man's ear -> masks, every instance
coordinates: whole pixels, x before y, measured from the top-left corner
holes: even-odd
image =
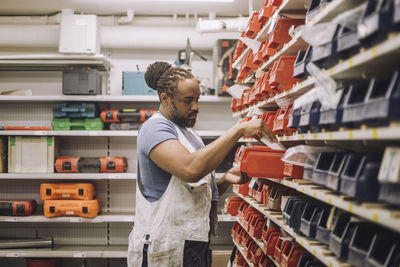
[[[161,104],[166,105],[168,105],[170,100],[170,97],[164,92],[160,94],[160,100]]]

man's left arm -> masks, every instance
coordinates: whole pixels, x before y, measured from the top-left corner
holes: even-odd
[[[224,174],[224,176],[216,180],[217,185],[219,193],[219,197],[220,195],[221,197],[231,184],[243,184],[249,181],[250,178],[246,175],[241,174],[238,166],[234,166],[236,167],[233,167]]]

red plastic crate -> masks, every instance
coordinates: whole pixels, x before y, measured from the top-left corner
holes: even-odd
[[[245,241],[248,236],[247,232],[242,227],[238,230],[237,234],[237,238],[236,240],[239,244],[243,245],[244,242],[245,244]]]
[[[253,64],[255,64],[259,66],[264,62],[265,62],[269,59],[267,57],[266,60],[263,56],[265,49],[267,49],[268,43],[268,41],[266,40],[261,42],[258,52],[255,54],[253,60]]]
[[[271,130],[272,130],[274,122],[275,117],[276,115],[276,111],[269,111],[267,112],[266,112],[259,116],[259,118],[263,120]]]
[[[239,205],[238,210],[237,218],[240,220],[244,220],[245,213],[249,207],[249,204],[245,202],[243,202]]]
[[[264,185],[263,192],[262,191],[263,197],[263,205],[266,207],[268,207],[268,203],[270,191],[271,191],[272,187],[277,186],[272,184],[270,185]]]
[[[283,0],[267,0],[264,4],[259,12],[258,18],[258,22],[262,24],[263,25],[272,17],[275,12],[279,7],[282,4]]]
[[[236,255],[236,264],[239,266],[244,266],[246,262],[245,258],[243,256],[240,252],[241,251],[237,250]]]
[[[277,90],[271,87],[270,82],[269,82],[272,69],[271,67],[265,74],[264,82],[261,86],[259,93],[261,93],[262,97],[265,98],[269,98],[273,96],[277,93]]]
[[[304,168],[303,166],[295,165],[287,163],[285,163],[284,166],[284,176],[296,179],[302,179],[304,170]]]
[[[266,218],[253,216],[253,217],[249,224],[249,234],[254,237],[257,238],[261,238],[262,234],[262,230],[267,221],[264,219]]]
[[[263,201],[263,193],[262,195],[263,189],[265,184],[263,183],[261,183],[258,187],[255,193],[254,199],[258,202],[262,203]]]
[[[235,62],[240,56],[247,47],[247,45],[240,40],[238,40],[236,44],[236,47],[233,58],[233,62]]]
[[[256,246],[253,246],[250,250],[251,259],[254,264],[257,265],[261,259],[261,258],[263,254],[262,250],[256,243]]]
[[[249,185],[250,181],[245,184],[238,185],[234,185],[234,187],[238,192],[239,193],[245,196],[248,195],[249,191]]]
[[[243,246],[244,246],[244,256],[248,259],[252,258],[251,257],[250,252],[249,254],[249,250],[253,244],[257,245],[249,235],[248,238]]]
[[[271,227],[268,227],[267,230],[263,229],[262,240],[263,238],[264,248],[263,253],[270,256],[274,256],[274,253],[276,244],[280,238],[281,237],[281,233],[279,229]]]
[[[296,83],[301,81],[301,79],[293,78],[293,74],[294,64],[297,56],[281,56],[278,61],[275,62],[271,71],[270,76],[269,83],[271,87],[279,92],[282,92],[291,89]]]
[[[265,146],[255,146],[251,148],[245,148],[242,153],[243,154],[240,163],[240,171],[246,173],[248,176],[253,177],[278,178],[283,178],[283,174],[284,164],[281,159],[285,151],[283,150],[273,150]],[[260,164],[260,162],[264,162],[268,164]]]
[[[300,259],[303,254],[308,253],[305,249],[295,242],[294,241],[290,241],[285,243],[281,256],[280,265],[283,267],[295,267],[297,266]]]
[[[274,251],[274,259],[278,262],[280,263],[282,252],[284,247],[287,242],[291,242],[287,240],[283,240],[280,237],[276,243]]]
[[[272,130],[273,133],[280,136],[285,135],[290,135],[292,134],[297,130],[292,128],[287,127],[289,119],[289,116],[291,112],[292,108],[292,104],[291,104],[285,109],[287,110],[279,109],[277,112],[274,120],[274,124]]]
[[[231,103],[231,107],[230,107],[232,112],[236,112],[239,111],[237,107],[238,101],[240,99],[234,98],[233,97]]]
[[[243,226],[246,231],[249,232],[249,224],[253,216],[254,217],[258,217],[262,216],[259,212],[259,211],[254,208],[248,208],[245,214],[245,217],[243,221]]]
[[[259,21],[258,23],[258,12],[256,11],[257,12],[253,12],[252,16],[250,19],[249,24],[245,32],[245,37],[247,37],[253,39],[257,36],[258,33],[261,29],[262,25]]]
[[[244,202],[240,197],[229,197],[225,199],[225,212],[232,215],[232,216],[236,216],[238,213],[238,209],[240,205],[240,204]]]
[[[236,240],[237,230],[238,232],[239,227],[241,227],[239,223],[237,222],[235,222],[232,228],[231,232],[231,236],[233,240]]]

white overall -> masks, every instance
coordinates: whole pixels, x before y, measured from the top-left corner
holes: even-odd
[[[212,195],[210,185],[212,175],[208,175],[198,182],[193,184],[184,182],[178,178],[172,175],[166,190],[160,199],[154,202],[147,201],[139,189],[138,182],[136,184],[136,206],[135,225],[129,237],[128,262],[128,267],[141,267],[143,258],[143,249],[145,244],[148,244],[148,267],[174,267],[183,265],[183,253],[185,240],[209,242],[210,221],[209,217]],[[192,154],[195,150],[183,134],[179,128],[175,126],[178,134],[178,139]],[[160,118],[166,119],[160,114],[156,113],[149,119]],[[195,135],[199,140],[202,144],[202,140]]]

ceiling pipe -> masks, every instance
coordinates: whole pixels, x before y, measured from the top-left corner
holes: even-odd
[[[120,24],[129,24],[133,22],[134,16],[134,11],[132,10],[128,10],[127,12],[127,16],[121,17],[118,19],[117,23]]]

